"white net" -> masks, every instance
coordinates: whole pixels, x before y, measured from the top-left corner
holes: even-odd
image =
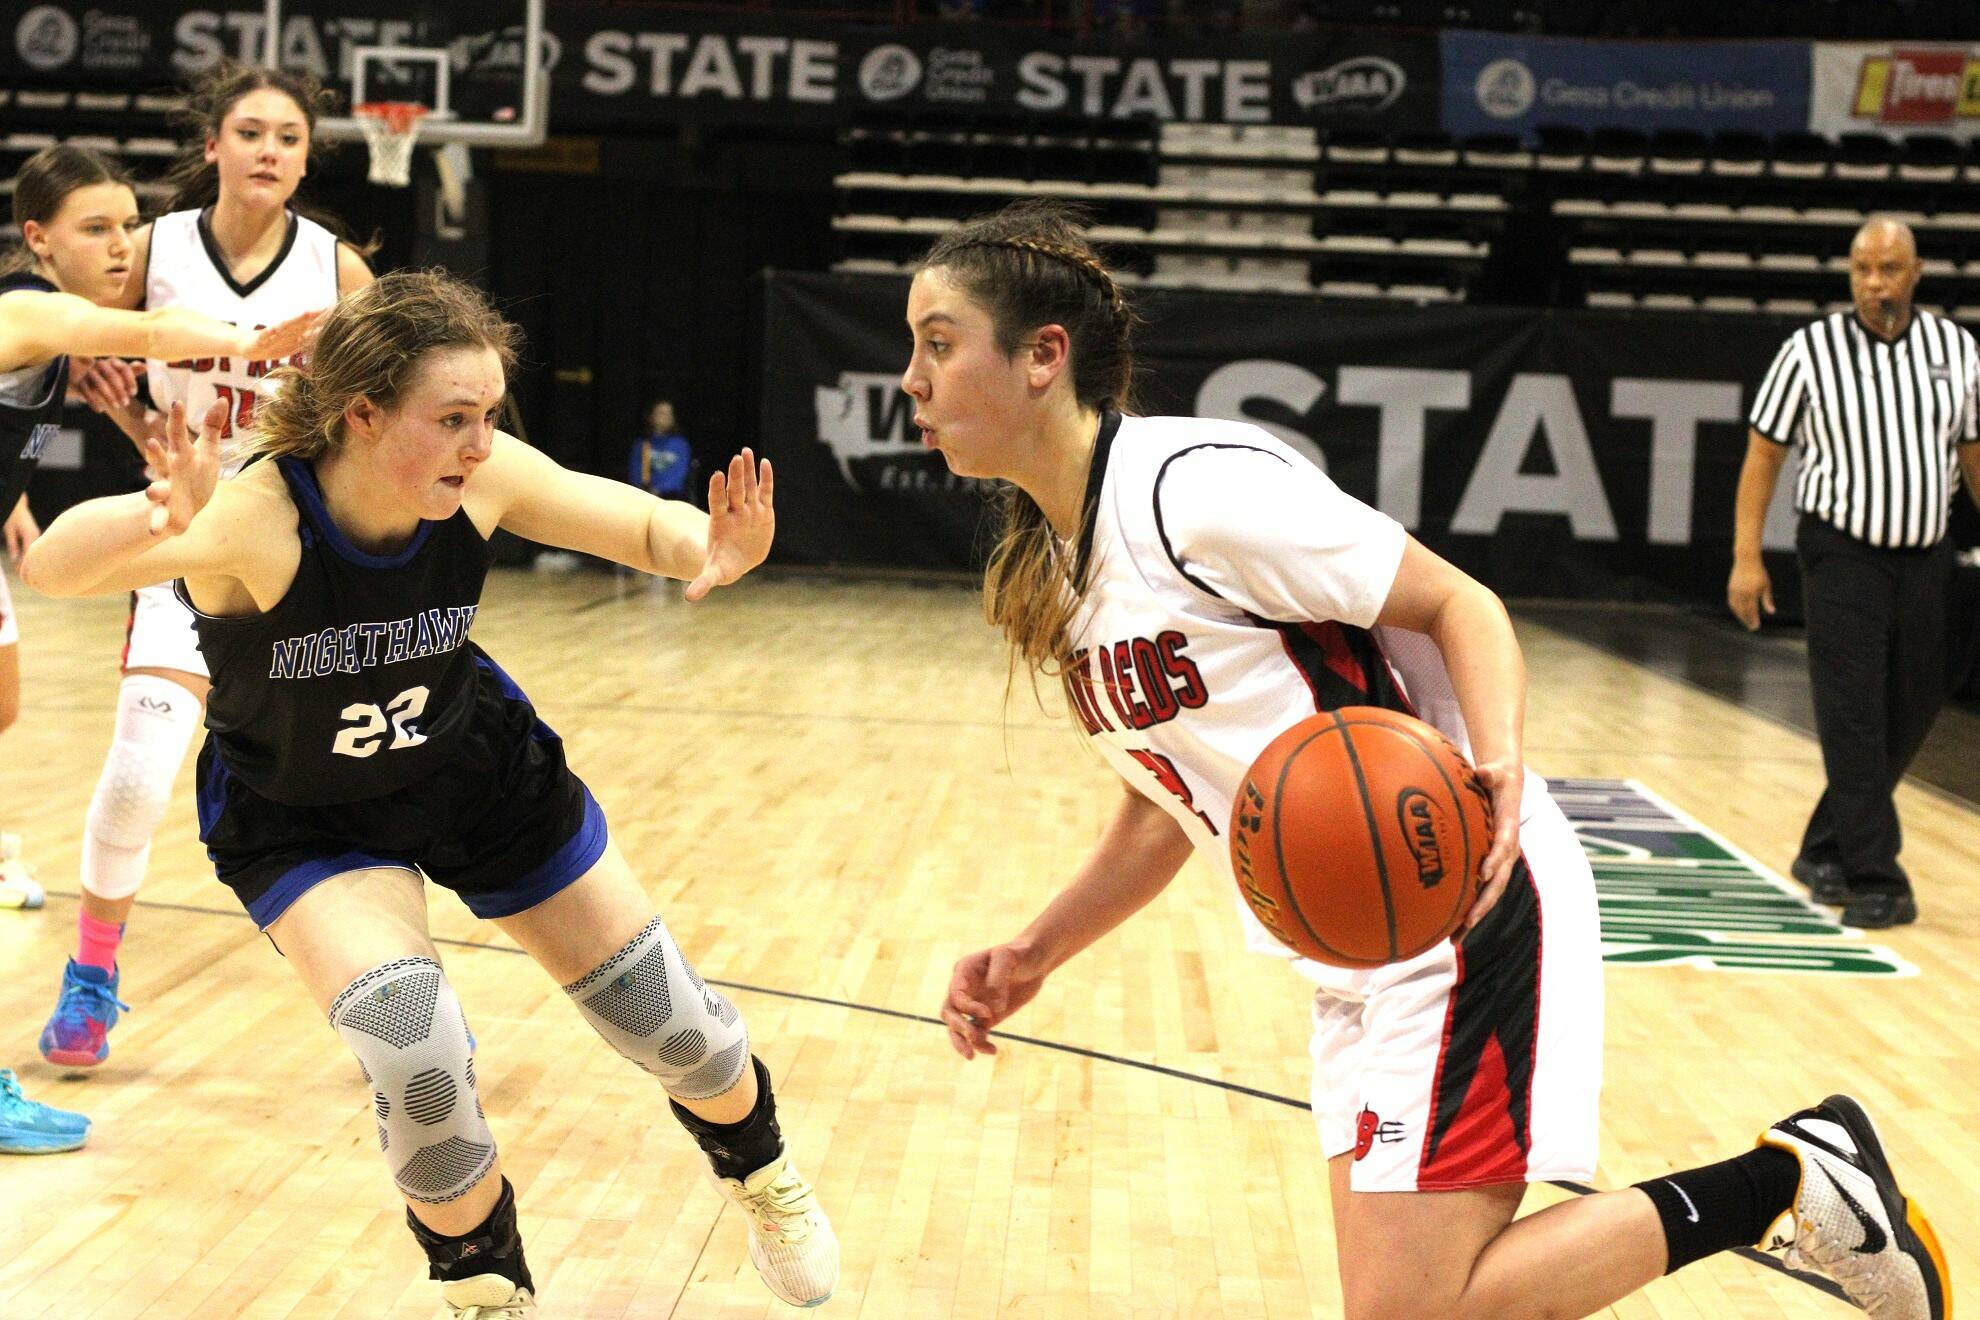
[[[410,183],[412,157],[421,118],[427,113],[425,106],[409,102],[381,102],[356,106],[355,112],[361,123],[369,153],[369,178],[371,182],[391,186],[404,187]]]

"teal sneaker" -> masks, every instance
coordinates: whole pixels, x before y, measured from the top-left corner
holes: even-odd
[[[108,1055],[107,1032],[117,1022],[120,1010],[127,1011],[130,1007],[117,998],[121,970],[106,974],[102,969],[70,960],[66,964],[58,1005],[40,1036],[39,1047],[45,1060],[70,1067],[90,1068],[100,1064]]]
[[[83,1115],[57,1109],[25,1099],[14,1071],[0,1068],[0,1153],[23,1154],[41,1154],[71,1151],[84,1146],[91,1121]]]

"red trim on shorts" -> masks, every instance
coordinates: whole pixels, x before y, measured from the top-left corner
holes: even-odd
[[[1432,1130],[1425,1133],[1417,1179],[1418,1191],[1450,1190],[1525,1181],[1529,1166],[1533,1081],[1537,1071],[1543,943],[1538,885],[1528,865],[1526,880],[1532,891],[1535,926],[1535,955],[1532,965],[1531,1041],[1520,1087],[1524,1094],[1516,1097],[1509,1082],[1508,1062],[1499,1030],[1493,1025],[1483,1042],[1470,1083],[1453,1119],[1446,1125],[1434,1155],[1431,1151]],[[1447,1012],[1431,1089],[1430,1122],[1434,1127],[1447,1062],[1451,1059],[1460,989],[1467,982],[1463,943],[1456,945],[1457,979],[1447,998]]]

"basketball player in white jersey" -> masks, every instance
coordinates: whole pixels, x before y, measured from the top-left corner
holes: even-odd
[[[72,142],[38,150],[12,179],[12,215],[23,236],[19,249],[0,257],[0,509],[13,509],[5,524],[8,557],[17,562],[39,534],[25,493],[48,444],[61,427],[70,353],[290,351],[303,343],[308,318],[257,333],[183,309],[137,312],[114,307],[130,265],[139,212],[130,179],[101,156]],[[0,1068],[0,1153],[50,1153],[79,1148],[87,1138],[88,1119],[26,1100],[12,1071]],[[4,572],[0,570],[0,734],[12,723],[18,707],[18,627]],[[42,906],[43,891],[18,854],[18,836],[0,831],[0,908]],[[32,773],[21,756],[3,756],[8,775],[0,778],[0,812],[11,805],[11,775]]]
[[[187,307],[244,327],[271,325],[329,305],[373,278],[361,254],[290,204],[308,166],[315,117],[326,95],[312,76],[227,63],[194,88],[187,100],[204,133],[167,177],[178,186],[169,212],[138,231],[124,303],[135,308]],[[39,1042],[47,1060],[76,1068],[93,1068],[108,1056],[107,1034],[122,1009],[117,951],[179,768],[201,719],[210,680],[189,612],[165,586],[135,591],[122,664],[115,735],[89,808],[81,851],[82,900],[76,953],[65,968],[60,998]],[[105,411],[141,446],[171,403],[183,403],[189,416],[203,417],[216,400],[227,404],[226,440],[250,425],[262,380],[289,360],[208,355],[147,362],[146,375],[156,413],[120,398]],[[100,379],[90,389],[101,402],[105,388]]]
[[[913,355],[902,379],[925,439],[957,474],[1004,480],[1004,536],[986,571],[986,611],[1012,642],[1014,664],[1063,677],[1072,711],[1127,787],[1112,820],[1069,884],[1018,937],[960,960],[941,1014],[962,1057],[996,1051],[988,1033],[1034,996],[1046,975],[1154,899],[1194,849],[1234,887],[1223,830],[1241,776],[1273,736],[1306,714],[1356,703],[1415,711],[1466,748],[1494,801],[1494,833],[1477,902],[1457,938],[1417,958],[1362,972],[1295,962],[1315,985],[1313,1105],[1330,1176],[1340,1275],[1349,1319],[1590,1315],[1690,1260],[1743,1244],[1785,1246],[1789,1266],[1824,1272],[1876,1316],[1940,1320],[1950,1307],[1947,1269],[1922,1215],[1904,1200],[1862,1107],[1839,1095],[1770,1127],[1752,1152],[1513,1220],[1529,1181],[1590,1178],[1595,1167],[1601,1052],[1601,975],[1592,877],[1569,827],[1523,759],[1524,661],[1498,597],[1416,542],[1394,520],[1347,495],[1297,452],[1250,423],[1125,416],[1133,312],[1063,207],[1022,203],[954,230],[927,255],[908,296]],[[1245,912],[1253,944],[1280,950]]]

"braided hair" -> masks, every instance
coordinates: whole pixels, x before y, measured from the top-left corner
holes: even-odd
[[[1119,410],[1128,406],[1132,372],[1131,334],[1137,318],[1114,277],[1081,232],[1087,216],[1077,207],[1055,201],[1027,200],[971,220],[937,241],[922,260],[922,268],[941,267],[961,290],[991,313],[998,346],[1008,355],[1014,354],[1027,333],[1047,324],[1060,324],[1069,336],[1076,397],[1083,408]]]
[[[922,269],[940,268],[948,280],[991,314],[996,345],[1008,358],[1017,352],[1026,335],[1050,323],[1063,327],[1070,342],[1070,373],[1079,407],[1093,412],[1130,409],[1133,366],[1131,339],[1137,316],[1114,277],[1083,235],[1084,213],[1074,206],[1050,201],[1020,201],[990,215],[972,219],[936,242],[921,262]],[[1059,540],[1039,505],[1015,484],[1001,483],[997,492],[997,540],[986,566],[984,593],[985,618],[1003,631],[1011,647],[1011,678],[1022,660],[1032,677],[1065,675],[1069,666],[1069,634],[1083,594],[1073,549]]]

